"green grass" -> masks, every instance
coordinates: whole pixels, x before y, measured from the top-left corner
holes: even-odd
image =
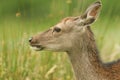
[[[48,28],[52,24],[57,22],[58,21],[47,23],[46,21],[45,25],[43,22],[42,24],[36,23],[28,23],[26,20],[24,23],[24,21],[13,19],[15,20],[8,20],[8,19],[4,21],[4,23],[0,25],[5,27],[1,27],[0,41],[0,80],[48,80],[73,80],[73,75],[70,63],[65,53],[49,52],[41,51],[43,52],[38,52],[32,51],[29,47],[28,41],[29,37],[36,33],[44,30]],[[119,33],[120,35],[119,28],[120,24],[119,23],[119,18],[113,18],[114,22],[110,20],[107,19],[109,18],[99,18],[97,22],[96,23],[92,25],[92,29],[95,34],[95,37],[97,41],[98,46],[100,50],[103,61],[112,61],[117,59],[120,55],[119,56],[120,50],[120,38]],[[54,72],[50,74],[48,78],[45,77],[45,76],[50,69],[55,66],[56,64],[57,66],[57,67]],[[28,26],[30,27],[25,27]]]
[[[19,4],[24,6],[22,11],[20,9],[21,16],[17,17],[15,15],[14,10],[13,13],[9,12],[12,8],[10,4],[7,6],[4,6],[5,2],[3,1],[4,4],[0,5],[2,8],[0,12],[0,17],[3,13],[3,15],[0,20],[0,80],[74,80],[74,78],[71,66],[67,56],[65,53],[49,52],[46,51],[38,52],[31,50],[29,47],[28,38],[37,33],[45,30],[52,26],[61,20],[63,17],[71,15],[79,15],[80,11],[84,12],[83,11],[87,5],[94,1],[95,0],[88,0],[83,1],[75,0],[71,4],[65,3],[65,0],[58,0],[59,4],[55,7],[57,2],[54,1],[56,0],[51,0],[51,1],[50,5],[48,0],[48,3],[50,7],[45,9],[49,9],[47,13],[41,10],[42,8],[39,8],[38,1],[34,2],[31,0],[32,2],[26,1],[26,3],[24,1]],[[117,60],[120,56],[120,25],[119,20],[120,22],[119,9],[119,2],[115,2],[118,0],[111,0],[110,4],[106,4],[108,3],[107,1],[103,1],[103,9],[100,18],[93,24],[92,25],[92,29],[95,35],[96,40],[99,50],[101,53],[101,57],[104,62],[108,62],[110,61]],[[30,6],[31,6],[30,10],[31,11],[25,12],[24,5],[28,2],[29,2]],[[51,74],[47,73],[53,68],[55,68]],[[31,13],[31,17],[27,16],[26,16],[29,12]],[[39,16],[37,14],[41,13],[40,15],[44,14],[46,16]],[[10,8],[6,14],[5,12],[8,8],[9,6]],[[37,12],[37,9],[40,9],[40,11]],[[106,10],[108,10],[107,13],[106,15]],[[36,2],[38,4],[35,6]],[[38,18],[36,17],[34,16],[38,16],[39,17]],[[14,3],[16,4],[16,0]],[[45,3],[41,2],[41,4]]]
[[[50,69],[54,66],[57,65],[56,71],[52,73],[54,74],[49,75],[48,80],[58,79],[67,80],[65,79],[69,80],[72,79],[72,74],[70,65],[68,63],[70,62],[67,60],[67,56],[65,56],[65,53],[61,54],[59,54],[55,52],[54,53],[50,52],[37,52],[33,51],[30,49],[28,41],[29,37],[38,32],[45,29],[44,26],[47,26],[48,26],[47,23],[44,25],[44,22],[43,24],[35,23],[36,22],[28,24],[26,20],[25,22],[20,20],[21,21],[14,19],[15,20],[10,20],[6,19],[3,24],[0,25],[5,27],[1,27],[0,42],[0,80],[47,80],[47,78],[45,76]],[[42,26],[43,27],[38,27],[38,26]],[[37,24],[39,25],[34,25]],[[30,27],[25,27],[28,26]],[[32,27],[34,26],[35,28]],[[48,24],[50,24],[49,22]]]

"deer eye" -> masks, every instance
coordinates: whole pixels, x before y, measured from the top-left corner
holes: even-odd
[[[55,27],[53,31],[58,32],[62,31],[61,30],[60,28],[56,27]]]

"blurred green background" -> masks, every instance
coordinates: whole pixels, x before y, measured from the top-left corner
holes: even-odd
[[[45,30],[57,23],[63,18],[65,17],[72,16],[78,16],[83,13],[88,6],[96,0],[0,0],[0,80],[74,80],[74,76],[72,71],[71,66],[66,54],[64,53],[50,52],[44,51],[40,52],[36,52],[30,49],[29,46],[28,40],[30,36],[37,33]],[[105,62],[116,60],[120,57],[120,4],[119,6],[120,1],[116,0],[102,0],[102,4],[103,4],[101,13],[99,18],[91,27],[95,35],[96,41],[99,49],[101,53],[100,55],[102,60]]]

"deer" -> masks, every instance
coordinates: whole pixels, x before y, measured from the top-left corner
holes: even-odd
[[[57,24],[45,31],[46,32],[39,33],[31,37],[29,40],[30,45],[34,50],[39,51],[46,50],[60,52],[66,52],[71,63],[73,70],[74,75],[75,73],[75,79],[78,80],[120,80],[120,60],[107,63],[102,62],[101,58],[100,60],[99,52],[97,48],[96,42],[94,36],[94,35],[91,29],[91,24],[95,22],[99,15],[101,11],[102,4],[101,1],[96,1],[90,5],[82,15],[75,17],[68,17],[63,19]]]

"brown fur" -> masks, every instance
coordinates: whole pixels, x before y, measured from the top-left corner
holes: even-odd
[[[120,61],[104,64],[99,57],[99,53],[97,49],[93,33],[92,32],[89,25],[90,24],[94,22],[98,14],[99,8],[101,7],[101,3],[99,2],[97,2],[88,8],[84,15],[84,18],[83,16],[77,17],[69,17],[62,20],[61,22],[54,26],[50,29],[40,34],[38,34],[32,37],[32,38],[30,41],[30,45],[37,48],[37,50],[42,50],[44,49],[54,51],[62,51],[67,53],[71,62],[76,78],[76,80],[120,80]],[[58,32],[53,29],[57,27],[58,28],[62,31]],[[91,14],[89,14],[90,12]],[[90,15],[92,14],[92,16]]]

